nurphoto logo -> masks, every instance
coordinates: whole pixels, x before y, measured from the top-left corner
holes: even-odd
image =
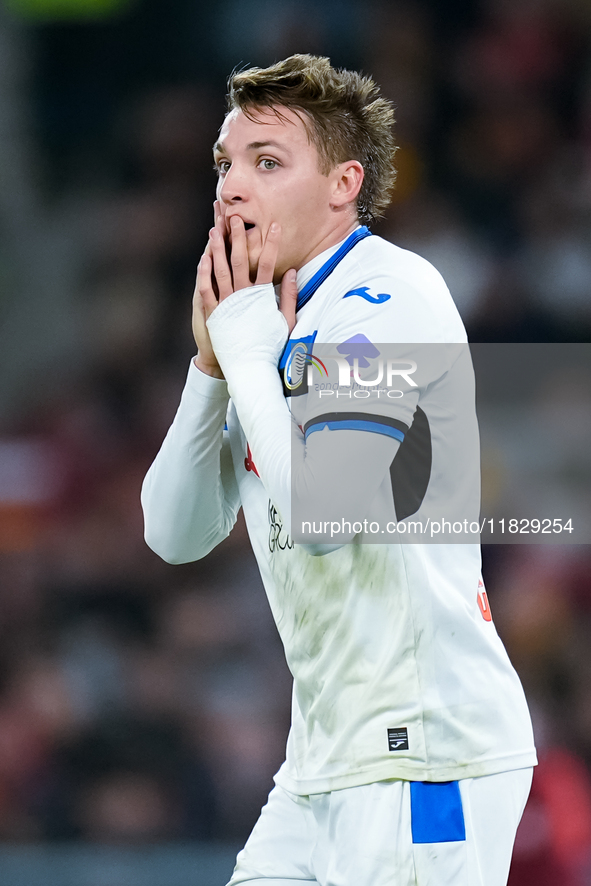
[[[352,384],[365,388],[376,388],[384,383],[387,388],[393,387],[394,379],[402,378],[411,387],[417,387],[417,383],[411,377],[417,370],[417,363],[412,360],[385,359],[380,356],[380,352],[364,335],[358,335],[337,347],[338,354],[325,355],[323,360],[332,360],[338,371],[338,382],[330,387],[343,387],[350,388]],[[294,390],[302,384],[305,375],[308,388],[314,386],[314,369],[318,372],[322,380],[331,377],[324,361],[307,349],[307,344],[302,341],[294,345],[286,361],[283,372],[285,385],[288,390]],[[371,367],[376,376],[370,379],[362,377],[360,371]]]

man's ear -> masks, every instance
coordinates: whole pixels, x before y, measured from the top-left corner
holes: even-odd
[[[364,177],[364,171],[360,162],[355,160],[349,160],[338,165],[331,173],[333,180],[332,196],[330,202],[331,207],[335,209],[339,209],[355,201],[359,193]]]

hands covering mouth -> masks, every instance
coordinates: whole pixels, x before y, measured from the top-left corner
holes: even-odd
[[[200,265],[203,272],[202,279],[209,277],[211,281],[211,289],[218,300],[222,301],[235,291],[255,285],[272,282],[281,236],[281,227],[276,221],[271,224],[262,244],[262,250],[258,258],[256,270],[251,274],[247,236],[248,231],[257,227],[254,222],[246,221],[237,213],[222,215],[220,203],[216,201],[214,208],[216,220],[214,226],[210,231],[209,243],[203,255]]]
[[[244,219],[239,215],[235,214],[233,215],[225,217],[225,228],[227,232],[228,236],[231,236],[232,230],[232,219],[236,218],[242,220],[244,227],[245,231],[247,232],[257,226],[252,222]]]
[[[258,226],[251,222],[245,222],[240,216],[222,217],[220,204],[217,200],[214,206],[215,225],[210,231],[209,240],[199,264],[193,304],[193,330],[198,349],[196,365],[207,374],[223,379],[223,375],[212,346],[207,328],[207,321],[214,310],[235,291],[261,285],[272,286],[281,237],[281,226],[275,222],[270,225],[257,263],[256,280],[251,279],[248,259],[247,230]],[[297,294],[296,270],[292,268],[282,276],[279,309],[287,322],[288,333],[295,327]],[[272,291],[273,306],[277,305]]]

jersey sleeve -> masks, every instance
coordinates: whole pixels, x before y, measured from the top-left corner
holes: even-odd
[[[442,276],[429,262],[417,255],[389,245],[396,253],[385,256],[376,255],[375,260],[354,263],[347,271],[347,279],[341,282],[322,325],[323,340],[343,341],[354,332],[362,332],[374,341],[406,343],[467,343],[465,328],[448,288]]]
[[[236,520],[240,502],[227,435],[224,431],[225,418],[229,400],[226,382],[204,375],[192,362],[177,413],[159,452],[145,477],[141,495],[147,544],[166,561],[175,564],[189,562],[202,558],[229,534]]]
[[[412,425],[419,402],[427,389],[446,373],[457,358],[458,345],[466,342],[465,330],[441,275],[429,263],[408,253],[412,273],[405,267],[403,273],[396,274],[379,267],[353,267],[348,280],[337,286],[317,330],[314,341],[300,361],[308,363],[300,374],[302,384],[293,391],[292,400],[298,423],[303,428],[306,439],[325,428],[346,430],[357,429],[389,437],[402,443]],[[298,341],[287,343],[294,351],[294,365],[298,358]]]

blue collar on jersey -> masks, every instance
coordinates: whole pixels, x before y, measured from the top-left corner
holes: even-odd
[[[371,232],[366,226],[362,226],[354,231],[339,248],[316,273],[304,287],[298,295],[296,311],[298,311],[310,300],[319,287],[328,277],[349,251],[359,242],[366,237],[371,236]]]

